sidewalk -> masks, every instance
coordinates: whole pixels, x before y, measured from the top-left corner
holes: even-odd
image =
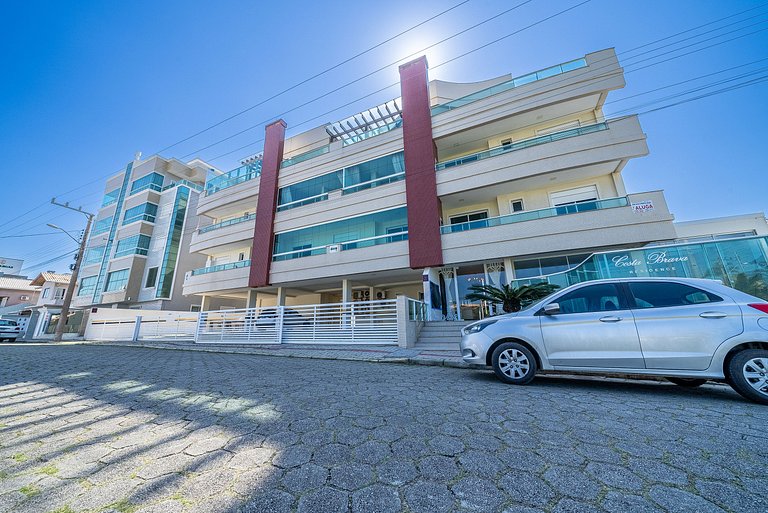
[[[190,341],[146,341],[87,341],[67,342],[71,344],[104,345],[112,346],[135,347],[225,353],[249,354],[288,357],[378,362],[471,368],[472,366],[463,362],[459,350],[429,350],[414,348],[406,349],[395,346],[367,345],[354,345],[350,344],[338,345],[274,344],[239,344],[225,343],[221,344],[197,343]]]

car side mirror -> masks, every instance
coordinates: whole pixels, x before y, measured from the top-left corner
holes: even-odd
[[[560,307],[559,303],[552,303],[545,305],[543,308],[543,313],[546,315],[555,315],[559,313],[560,313]]]

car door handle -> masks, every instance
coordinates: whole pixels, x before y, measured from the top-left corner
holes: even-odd
[[[708,311],[706,312],[702,312],[702,313],[698,315],[703,318],[716,319],[718,319],[723,318],[727,316],[727,314],[720,312],[712,311]]]
[[[607,316],[599,318],[599,321],[604,322],[612,323],[621,321],[622,319],[621,317],[615,316]]]

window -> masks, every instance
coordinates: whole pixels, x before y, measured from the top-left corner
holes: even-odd
[[[129,276],[130,269],[119,270],[108,273],[106,282],[105,291],[106,292],[118,291],[123,290],[127,287]]]
[[[140,234],[122,239],[118,241],[114,255],[114,258],[131,255],[142,255],[146,256],[148,254],[150,242],[150,237],[143,234]]]
[[[98,276],[92,276],[85,277],[81,279],[77,295],[80,296],[89,295],[93,293],[95,289]]]
[[[100,246],[96,247],[93,247],[86,250],[83,261],[83,265],[89,265],[101,262],[104,255],[105,250],[105,246]]]
[[[44,299],[49,297],[50,295],[50,288],[44,288],[42,292],[42,296],[40,296]]]
[[[587,254],[579,254],[563,256],[520,260],[514,261],[515,275],[516,279],[528,278],[563,272],[578,266],[578,265],[591,255]]]
[[[564,314],[596,312],[612,311],[624,308],[623,303],[620,299],[619,291],[614,283],[593,285],[583,287],[562,296],[556,300],[560,307],[560,312]]]
[[[455,215],[450,217],[449,220],[451,225],[480,220],[487,219],[488,217],[488,211],[486,210],[484,211],[480,211],[462,214]]]
[[[635,304],[637,308],[654,308],[680,306],[716,302],[724,300],[716,295],[688,285],[672,282],[630,282],[629,287],[635,300]]]
[[[517,200],[511,200],[510,204],[511,212],[513,213],[520,212],[524,210],[523,202],[522,198]]]
[[[152,267],[148,269],[147,276],[145,283],[145,288],[150,288],[155,287],[157,279],[158,273],[158,267]]]
[[[293,253],[290,258],[300,258],[304,257],[311,256],[311,251],[307,251],[305,252],[300,250],[312,248],[311,244],[305,244],[303,245],[295,246],[293,247],[293,251],[298,251],[300,252]]]
[[[509,148],[511,147],[513,142],[511,138],[508,138],[500,141],[502,148]]]
[[[117,202],[119,196],[120,190],[119,188],[105,194],[102,204],[102,208],[108,206]]]
[[[54,294],[54,299],[59,300],[63,299],[65,294],[66,290],[61,288],[56,288]]]
[[[123,219],[123,225],[142,220],[149,222],[154,223],[156,218],[158,206],[152,203],[145,203],[126,210]]]
[[[109,231],[111,227],[113,219],[113,216],[111,216],[106,218],[96,221],[93,228],[91,235],[97,235]]]
[[[559,206],[572,205],[590,201],[594,201],[598,199],[597,187],[594,185],[588,185],[590,186],[581,187],[550,193],[550,201],[553,206]]]
[[[331,191],[340,190],[343,185],[343,180],[342,171],[336,171],[293,184],[279,189],[278,198],[278,206],[277,210],[281,211],[327,199],[324,195]]]
[[[407,228],[406,224],[401,226],[393,227],[387,229],[387,234],[393,234],[389,241],[393,242],[402,241],[407,240],[407,234],[403,232],[407,232]]]
[[[130,193],[132,195],[144,190],[149,189],[156,191],[161,191],[164,179],[163,175],[154,172],[144,176],[132,182]]]
[[[201,312],[201,305],[191,305],[190,308],[190,312]]]

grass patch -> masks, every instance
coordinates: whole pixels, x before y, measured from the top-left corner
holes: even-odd
[[[25,462],[29,459],[28,458],[27,456],[21,453],[17,453],[12,456],[13,460],[20,463]]]
[[[46,475],[52,476],[56,475],[59,471],[59,470],[56,466],[52,465],[48,465],[43,467],[38,472]]]
[[[75,512],[70,506],[66,505],[66,506],[61,507],[51,511],[48,513],[75,513]]]
[[[104,509],[113,509],[121,513],[134,513],[138,507],[124,499],[117,502],[111,504]]]
[[[19,492],[23,494],[28,497],[32,497],[39,494],[40,490],[34,486],[32,485],[27,485],[19,489]]]
[[[169,497],[185,506],[189,506],[193,504],[193,502],[188,499],[184,498],[180,493],[176,493]]]

